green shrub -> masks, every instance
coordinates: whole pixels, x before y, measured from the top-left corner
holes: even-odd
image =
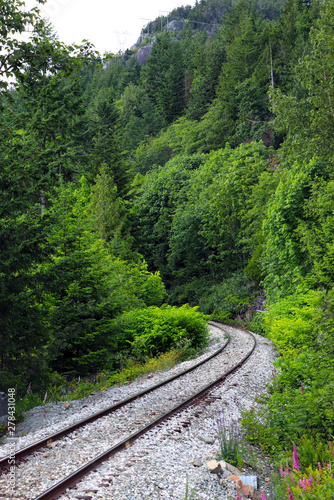
[[[242,272],[237,272],[223,282],[212,286],[199,301],[200,306],[200,310],[207,314],[212,314],[212,317],[226,321],[232,321],[239,315],[241,315],[247,312],[248,308],[252,303],[257,292],[255,288],[254,283],[249,281]]]
[[[117,332],[120,347],[131,346],[131,350],[140,360],[146,355],[156,356],[159,353],[166,352],[179,346],[186,339],[191,340],[191,346],[195,348],[205,345],[207,341],[207,325],[208,317],[198,312],[196,307],[192,308],[186,304],[179,308],[171,306],[165,305],[160,308],[156,307],[150,307],[142,309],[135,309],[129,312],[125,313],[115,320],[115,331]]]

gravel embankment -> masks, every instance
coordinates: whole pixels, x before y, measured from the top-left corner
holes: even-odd
[[[273,348],[267,339],[257,336],[258,344],[254,353],[238,372],[228,377],[225,383],[214,390],[212,402],[189,408],[142,437],[128,449],[102,465],[96,472],[92,473],[62,499],[137,499],[184,499],[188,480],[189,491],[196,490],[196,499],[220,499],[235,498],[235,490],[224,481],[221,485],[216,475],[210,474],[206,467],[206,461],[215,457],[218,447],[215,422],[215,412],[223,410],[235,419],[239,419],[241,408],[257,407],[256,398],[263,393],[270,378],[274,356]],[[252,341],[248,335],[236,328],[224,327],[231,336],[231,342],[221,355],[187,375],[135,401],[126,407],[79,430],[37,453],[17,468],[17,489],[15,497],[8,493],[7,499],[31,499],[57,481],[133,432],[216,378],[243,357],[251,349]],[[17,448],[21,448],[42,437],[100,410],[188,367],[199,359],[179,365],[173,370],[140,378],[131,384],[110,389],[75,402],[66,411],[63,403],[33,409],[18,430],[18,434],[27,434],[18,439]],[[212,341],[204,357],[224,343],[224,336],[218,329],[211,327]],[[6,495],[6,476],[0,477],[0,491]],[[5,456],[7,445],[0,446],[0,454]]]

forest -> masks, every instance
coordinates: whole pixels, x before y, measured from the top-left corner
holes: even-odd
[[[172,353],[176,360],[195,355],[207,342],[206,326],[209,317],[243,326],[274,341],[279,357],[261,414],[244,413],[243,424],[247,439],[281,464],[289,463],[293,444],[298,450],[303,474],[320,478],[312,492],[285,481],[277,485],[277,492],[293,488],[296,498],[332,498],[334,483],[330,472],[334,459],[332,444],[334,429],[334,55],[334,3],[328,0],[199,0],[194,7],[184,6],[169,13],[168,20],[183,20],[183,30],[167,30],[167,18],[159,18],[146,27],[142,46],[153,44],[145,65],[138,64],[136,47],[123,53],[99,55],[88,41],[72,46],[65,45],[36,9],[26,11],[22,0],[4,0],[0,5],[1,30],[0,77],[0,347],[0,392],[15,386],[21,401],[22,411],[62,395],[72,383],[75,397],[83,397],[85,385],[76,381],[118,380],[118,374]],[[30,38],[22,37],[29,24]]]

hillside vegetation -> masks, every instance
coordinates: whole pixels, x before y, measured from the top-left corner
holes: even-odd
[[[167,19],[183,21],[182,31],[166,30],[167,18],[159,18],[146,27],[145,43],[154,42],[145,66],[139,66],[134,49],[102,59],[89,43],[72,47],[64,46],[36,11],[22,12],[23,1],[3,1],[0,10],[3,19],[1,64],[0,219],[0,391],[15,386],[21,398],[31,382],[28,398],[41,398],[57,377],[94,377],[104,369],[111,374],[125,367],[129,359],[142,362],[172,349],[185,349],[192,353],[206,343],[205,326],[209,315],[225,321],[241,323],[273,340],[280,354],[262,416],[249,413],[243,417],[249,440],[260,445],[280,463],[295,468],[289,457],[294,442],[304,476],[320,479],[303,485],[285,474],[276,489],[275,498],[287,498],[289,488],[296,498],[332,498],[333,481],[329,472],[334,455],[328,444],[334,433],[334,154],[334,6],[330,0],[202,0],[193,7],[176,8]],[[34,29],[30,40],[24,42],[17,36],[29,21]],[[16,78],[16,85],[8,84],[8,75]]]

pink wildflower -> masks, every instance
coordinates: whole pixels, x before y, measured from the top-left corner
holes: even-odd
[[[240,495],[238,494],[240,493],[237,493],[236,500],[242,500]]]
[[[263,492],[261,494],[261,500],[266,500],[266,498]]]
[[[280,467],[280,471],[281,477],[284,477],[284,473],[282,467]]]
[[[330,471],[331,470],[331,466],[328,462],[327,467]]]
[[[318,464],[319,471],[322,471],[321,465],[319,461]]]
[[[286,469],[286,477],[289,473],[289,468],[287,464]]]
[[[303,384],[301,384],[301,391],[303,394],[304,391]]]
[[[306,480],[304,476],[302,480],[300,480],[300,484],[303,490],[306,491],[307,491]]]
[[[309,479],[306,479],[307,486],[311,489],[312,489],[312,482],[314,481],[313,477],[312,473]]]
[[[30,383],[27,390],[27,396],[30,392],[31,388],[31,383]]]
[[[294,500],[291,493],[289,486],[288,488],[289,500]]]
[[[294,443],[293,454],[294,461],[293,464],[293,469],[299,471],[300,469],[298,458],[298,455],[297,450],[295,445]]]

